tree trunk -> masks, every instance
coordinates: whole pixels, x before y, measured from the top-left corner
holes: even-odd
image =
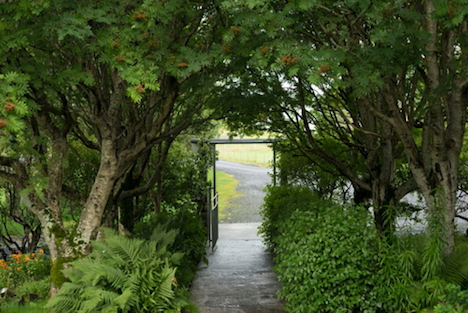
[[[91,240],[95,239],[99,231],[101,224],[104,211],[115,184],[118,161],[111,134],[108,132],[102,139],[101,160],[99,169],[93,185],[80,217],[77,229],[77,235],[81,241],[80,244],[81,245],[80,250],[87,255],[88,246]]]

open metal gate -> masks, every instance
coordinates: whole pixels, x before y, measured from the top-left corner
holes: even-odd
[[[209,140],[194,139],[190,140],[193,145],[193,151],[198,151],[197,144],[203,142],[210,144],[212,148],[213,175],[212,186],[207,189],[207,210],[206,215],[207,237],[213,250],[215,248],[218,238],[218,208],[219,198],[216,189],[216,144],[245,144],[266,143],[270,144],[275,142],[275,139],[213,139]],[[276,185],[276,152],[273,148],[273,175],[274,185]]]
[[[209,220],[208,224],[208,228],[209,236],[208,237],[210,241],[211,247],[213,250],[215,248],[219,235],[218,219],[219,199],[219,195],[214,189],[210,188],[209,194],[208,205],[208,212],[207,217]]]

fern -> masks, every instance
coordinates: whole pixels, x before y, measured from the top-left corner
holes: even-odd
[[[105,230],[105,242],[93,242],[93,251],[89,256],[71,263],[71,268],[64,270],[70,281],[64,284],[61,290],[47,303],[46,307],[57,313],[88,312],[179,312],[185,307],[190,307],[191,303],[177,296],[184,291],[177,288],[175,277],[176,269],[173,262],[179,261],[183,254],[168,252],[167,246],[173,243],[178,231],[166,231],[160,226],[152,236],[153,240],[147,241],[119,236],[111,230]]]
[[[464,243],[459,245],[455,247],[454,251],[446,258],[442,274],[442,278],[447,282],[462,286],[468,284],[468,244]]]

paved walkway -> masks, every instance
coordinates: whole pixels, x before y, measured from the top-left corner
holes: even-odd
[[[202,265],[191,288],[192,299],[197,305],[201,313],[280,313],[284,304],[276,298],[276,291],[280,288],[277,278],[271,268],[272,264],[272,256],[267,252],[261,238],[257,236],[257,229],[260,223],[237,223],[233,224],[219,224],[220,235],[215,251],[208,254],[209,265]]]

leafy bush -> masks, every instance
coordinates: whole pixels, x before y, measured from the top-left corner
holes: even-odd
[[[292,186],[299,186],[306,187],[314,191],[324,199],[341,199],[347,195],[348,185],[346,180],[336,173],[336,169],[326,163],[319,167],[315,164],[292,144],[288,144],[287,140],[277,144],[277,150],[279,157],[277,162],[278,176],[282,184],[286,184]],[[333,150],[337,147],[331,147],[335,144],[330,141],[323,140],[322,144],[326,145]]]
[[[267,193],[260,214],[262,216],[263,222],[259,230],[259,234],[261,234],[264,239],[266,244],[270,249],[274,249],[275,245],[274,238],[278,237],[280,234],[279,226],[281,222],[288,219],[294,210],[303,211],[309,211],[310,203],[318,201],[319,196],[308,188],[304,187],[278,186],[269,186],[267,189]]]
[[[16,287],[16,296],[19,298],[28,300],[32,301],[36,299],[36,298],[42,300],[47,299],[49,294],[50,286],[51,282],[49,276],[48,276],[40,280],[36,280],[28,281]],[[31,296],[34,295],[34,297]]]
[[[136,225],[134,232],[134,236],[141,239],[149,239],[152,231],[156,227],[162,227],[167,230],[178,229],[174,242],[167,246],[168,251],[174,253],[181,250],[184,254],[177,269],[176,276],[177,280],[181,286],[189,287],[195,277],[200,261],[205,257],[207,246],[206,229],[201,219],[196,213],[185,210],[178,210],[173,213],[168,212],[160,213],[156,215],[151,215],[147,220]]]
[[[19,252],[11,255],[6,260],[0,259],[0,289],[8,288],[7,293],[0,298],[0,306],[3,308],[9,308],[5,311],[14,312],[19,312],[14,310],[15,303],[22,303],[32,301],[43,300],[48,297],[50,286],[50,258],[44,254],[42,249],[34,253],[23,253]]]
[[[287,309],[291,312],[377,312],[385,306],[384,299],[378,296],[385,292],[380,289],[385,288],[377,275],[380,258],[378,246],[378,236],[374,227],[369,227],[371,220],[369,212],[361,207],[341,207],[329,202],[316,202],[309,203],[308,210],[294,210],[289,219],[279,222],[279,231],[280,235],[275,237],[276,246],[275,268],[282,286],[282,290],[278,295],[287,302]]]
[[[432,260],[424,260],[425,253],[430,245],[430,240],[426,234],[401,236],[393,246],[387,248],[382,261],[383,265],[379,275],[387,284],[392,286],[392,293],[387,296],[388,300],[394,303],[396,307],[405,312],[410,310],[419,311],[424,309],[429,310],[433,308],[439,303],[439,299],[449,291],[446,286],[453,284],[465,289],[468,283],[468,245],[465,240],[457,242],[453,252],[447,256],[443,256],[440,265],[432,270],[437,273],[430,276],[425,275],[424,263]]]
[[[168,246],[174,242],[177,234],[175,230],[165,231],[162,227],[158,227],[149,241],[118,236],[108,228],[105,232],[105,241],[93,241],[93,252],[86,257],[72,262],[70,268],[64,270],[64,274],[70,279],[45,306],[58,313],[73,312],[135,312],[179,312],[183,309],[198,311],[187,299],[189,294],[186,289],[179,287],[175,278],[176,266],[184,254],[180,253],[172,253],[168,251]]]
[[[440,303],[434,307],[434,313],[461,313],[468,312],[468,290],[461,290],[461,287],[459,285],[451,284],[447,284],[445,288],[446,294],[440,297]]]
[[[468,240],[458,235],[454,251],[446,257],[440,248],[440,240],[426,234],[410,234],[398,237],[390,243],[378,237],[369,211],[360,207],[342,206],[319,199],[312,191],[297,187],[269,187],[268,193],[262,213],[264,220],[261,230],[268,244],[276,254],[275,260],[277,264],[275,268],[282,286],[281,298],[287,300],[287,308],[291,312],[418,312],[439,308],[440,312],[462,312],[457,310],[464,307],[464,291],[468,286]],[[455,296],[452,285],[461,286],[459,296]],[[438,302],[444,306],[437,306]],[[436,223],[432,227],[438,227]]]
[[[20,252],[13,254],[6,260],[0,259],[0,288],[8,288],[11,293],[16,293],[17,287],[27,283],[31,283],[35,281],[39,281],[50,276],[50,258],[43,253],[45,252],[41,249],[36,253],[30,253],[24,254]]]

